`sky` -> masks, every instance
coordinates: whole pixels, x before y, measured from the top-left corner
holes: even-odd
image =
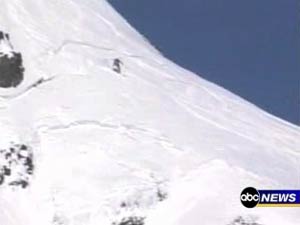
[[[148,39],[151,43],[167,57],[180,65],[225,88],[253,103],[272,114],[296,124],[300,125],[300,44],[299,27],[300,21],[299,12],[300,2],[296,0],[198,0],[110,0],[109,2],[127,19],[129,23]]]

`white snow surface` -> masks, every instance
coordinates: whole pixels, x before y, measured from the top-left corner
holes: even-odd
[[[12,57],[13,53],[13,51],[12,47],[9,43],[6,37],[4,37],[4,40],[0,40],[0,57],[4,55],[8,56],[9,58]]]
[[[266,189],[300,189],[300,128],[264,112],[252,104],[182,68],[165,58],[140,35],[104,0],[0,0],[0,30],[9,34],[11,44],[23,57],[26,78],[18,88],[0,89],[0,148],[6,148],[12,143],[25,143],[33,148],[35,168],[29,187],[25,189],[11,187],[4,183],[0,188],[0,225],[113,225],[130,216],[145,217],[145,225],[227,225],[239,216],[255,217],[261,225],[300,225],[300,208],[263,208],[247,209],[242,206],[239,199],[240,193],[247,186]],[[122,60],[121,75],[113,71],[112,67],[114,58]],[[164,201],[159,201],[157,192],[166,194]]]

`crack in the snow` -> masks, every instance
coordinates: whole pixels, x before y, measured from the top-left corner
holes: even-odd
[[[32,90],[39,87],[40,86],[44,84],[54,80],[55,79],[59,78],[60,76],[69,75],[84,76],[87,74],[80,74],[68,73],[64,73],[62,74],[57,74],[46,78],[42,77],[37,80],[31,84],[26,87],[22,90],[17,93],[16,93],[9,95],[0,95],[0,99],[8,101],[13,100],[14,100],[23,96],[28,93]]]
[[[69,129],[80,126],[97,126],[102,128],[111,129],[115,129],[119,128],[119,126],[97,121],[91,120],[84,120],[82,121],[78,121],[72,122],[68,124],[62,125],[58,125],[52,126],[42,125],[38,126],[38,130],[42,130],[42,132],[64,130]]]
[[[51,50],[51,53],[56,54],[60,53],[64,48],[70,45],[75,45],[83,46],[100,50],[111,51],[116,51],[112,48],[101,46],[96,45],[85,42],[73,40],[64,40],[61,45],[56,48],[57,49]]]
[[[111,47],[102,46],[93,44],[85,41],[81,41],[77,40],[65,39],[67,40],[63,40],[61,44],[57,47],[51,50],[46,50],[46,52],[40,53],[38,56],[38,58],[42,57],[46,55],[56,55],[58,54],[67,47],[71,45],[77,46],[81,46],[94,49],[96,50],[100,50],[112,52],[116,54],[116,55],[120,55],[124,57],[133,58],[143,59],[147,60],[154,61],[153,56],[152,58],[130,53],[123,51],[116,50],[115,48]],[[158,62],[155,63],[159,64]]]
[[[64,130],[82,126],[94,126],[98,127],[102,129],[111,129],[120,131],[120,133],[122,133],[128,137],[134,140],[138,140],[134,137],[134,134],[129,132],[134,132],[141,133],[151,138],[163,148],[167,150],[181,152],[185,151],[183,149],[175,145],[169,138],[164,135],[158,134],[154,131],[136,126],[131,124],[114,124],[102,122],[94,120],[80,120],[82,121],[77,121],[66,124],[50,126],[45,125],[41,125],[37,127],[37,130],[44,132]]]
[[[22,96],[30,91],[35,88],[36,88],[41,85],[48,82],[52,81],[55,77],[56,76],[52,76],[54,77],[44,78],[43,77],[34,82],[28,86],[23,90],[22,90],[19,92],[15,94],[9,95],[0,95],[0,98],[7,100],[10,100],[15,99],[21,96]]]
[[[97,126],[101,128],[109,129],[128,130],[140,132],[144,133],[153,134],[154,131],[151,131],[147,129],[135,126],[136,125],[126,124],[114,124],[102,122],[95,120],[81,120],[79,121],[71,122],[71,123],[63,125],[58,125],[52,126],[42,125],[38,126],[38,129],[42,129],[48,131],[52,131],[69,129],[74,127],[83,126]]]

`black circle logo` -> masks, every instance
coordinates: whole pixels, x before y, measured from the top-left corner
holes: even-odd
[[[252,208],[256,207],[260,200],[260,196],[258,191],[255,188],[251,187],[246,187],[242,192],[240,196],[241,203],[247,208]]]

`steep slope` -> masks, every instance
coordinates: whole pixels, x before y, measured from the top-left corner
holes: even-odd
[[[300,209],[263,209],[247,210],[242,207],[239,200],[240,191],[247,186],[254,186],[258,188],[299,188],[300,129],[268,114],[251,104],[223,89],[183,69],[166,59],[125,22],[110,6],[105,0],[66,0],[62,1],[30,0],[0,0],[0,31],[10,36],[0,43],[0,54],[11,60],[9,55],[15,52],[20,54],[24,74],[22,80],[7,88],[0,88],[0,208],[0,225],[80,225],[109,224],[123,225],[132,219],[138,224],[172,224],[197,225],[228,224],[240,216],[257,216],[260,223],[266,224],[300,224]]]

